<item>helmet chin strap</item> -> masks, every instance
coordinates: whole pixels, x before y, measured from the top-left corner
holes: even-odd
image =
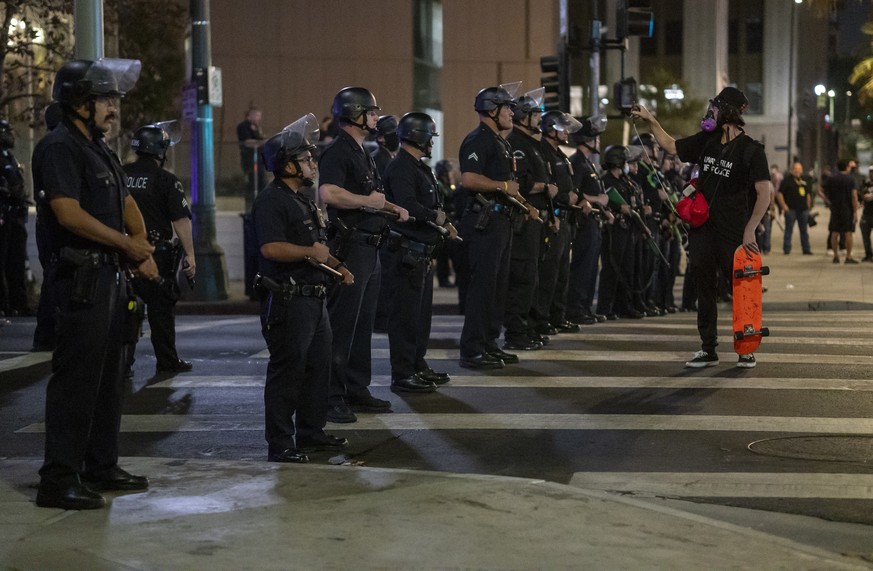
[[[79,111],[75,109],[73,111],[74,115],[83,122],[93,138],[98,139],[102,139],[105,135],[96,125],[94,118],[96,114],[95,100],[92,98],[87,100],[87,105],[90,115],[86,117],[79,113]]]
[[[361,123],[348,119],[344,120],[350,124],[370,133],[376,133],[376,128],[370,128],[367,123],[367,112],[365,111],[359,116],[363,119]]]

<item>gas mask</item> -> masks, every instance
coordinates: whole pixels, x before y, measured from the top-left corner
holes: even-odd
[[[711,100],[706,113],[700,123],[700,127],[702,131],[707,132],[712,132],[716,130],[717,124],[714,113],[713,108],[713,104]]]

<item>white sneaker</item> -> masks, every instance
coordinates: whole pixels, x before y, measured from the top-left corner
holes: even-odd
[[[719,358],[715,352],[710,353],[702,350],[695,353],[692,359],[686,362],[684,366],[692,368],[701,368],[715,366],[719,364]]]
[[[754,368],[756,365],[756,360],[754,354],[748,354],[746,355],[739,355],[738,360],[736,366],[739,368]]]

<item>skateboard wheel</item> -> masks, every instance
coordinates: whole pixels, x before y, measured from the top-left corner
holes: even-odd
[[[738,278],[736,279],[742,278],[746,275],[745,274],[743,270],[735,270],[734,273],[734,278]]]
[[[760,271],[761,275],[769,275],[770,271],[770,268],[767,266],[763,266]]]
[[[761,335],[764,336],[769,336],[770,332],[769,333],[769,328],[765,327],[764,326],[761,330]]]
[[[741,332],[735,332],[734,335],[735,340],[742,340],[744,337],[744,333],[740,331]]]

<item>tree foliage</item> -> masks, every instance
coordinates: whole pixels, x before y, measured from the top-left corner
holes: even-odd
[[[65,0],[11,0],[0,3],[0,102],[0,111],[11,121],[27,120],[32,123],[38,123],[39,112],[50,99],[54,72],[63,61],[72,55],[72,2]]]
[[[117,33],[118,57],[138,59],[142,62],[142,71],[136,86],[123,101],[122,132],[131,132],[142,125],[157,121],[179,118],[180,108],[180,96],[185,74],[184,39],[189,12],[177,0],[108,0],[105,7],[107,28]]]

